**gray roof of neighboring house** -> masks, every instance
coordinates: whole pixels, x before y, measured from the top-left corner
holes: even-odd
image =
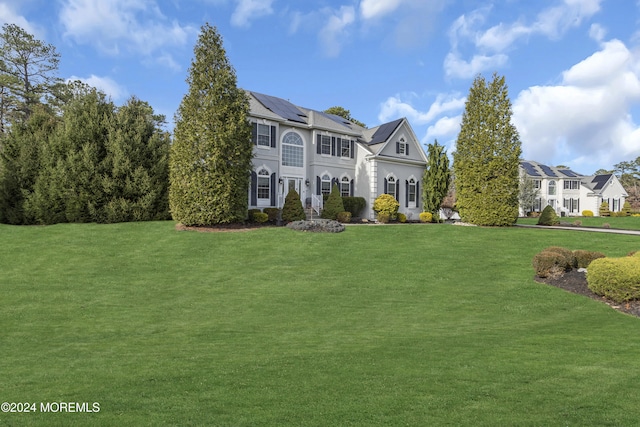
[[[557,179],[579,179],[584,186],[596,193],[600,193],[611,178],[612,174],[593,175],[589,176],[583,175],[566,168],[560,168],[549,166],[533,161],[523,161],[519,161],[521,166],[529,176],[535,179],[549,178],[550,179],[556,178]]]

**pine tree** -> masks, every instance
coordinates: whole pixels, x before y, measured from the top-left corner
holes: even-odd
[[[438,145],[437,139],[433,144],[428,145],[427,167],[423,176],[423,211],[431,213],[433,218],[438,218],[441,205],[448,192],[450,177],[449,160],[443,146]]]
[[[335,220],[338,214],[345,211],[344,206],[338,185],[334,184],[321,213],[321,218],[326,219],[331,219]]]
[[[106,149],[105,169],[106,173],[101,180],[105,196],[105,201],[103,217],[106,222],[140,221],[168,218],[168,156],[170,141],[168,134],[160,128],[164,121],[164,116],[155,115],[152,108],[148,103],[132,97],[116,113],[109,132]]]
[[[457,151],[454,156],[455,183],[457,194],[457,207],[463,221],[479,225],[494,226],[514,225],[518,215],[519,161],[521,146],[517,130],[511,122],[511,105],[504,77],[494,74],[491,82],[487,83],[483,77],[478,76],[471,87],[463,115],[461,129],[457,141]]]
[[[169,200],[171,213],[174,219],[186,225],[200,225],[242,222],[247,217],[249,180],[252,167],[253,146],[251,142],[251,129],[248,121],[249,103],[246,93],[237,87],[235,71],[227,59],[221,37],[216,29],[207,24],[202,27],[187,78],[189,90],[183,99],[176,114],[176,125],[170,155],[170,185]]]

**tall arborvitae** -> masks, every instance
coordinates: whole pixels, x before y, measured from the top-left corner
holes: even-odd
[[[475,79],[467,99],[460,132],[457,141],[457,151],[454,155],[455,182],[457,194],[457,207],[463,221],[479,225],[496,226],[513,225],[517,219],[518,213],[519,174],[519,159],[521,152],[521,145],[517,130],[511,122],[511,105],[504,77],[494,74],[492,81],[488,83],[480,75]]]
[[[252,167],[253,146],[251,142],[251,129],[248,121],[249,103],[247,94],[237,87],[236,73],[226,57],[221,37],[215,28],[207,24],[202,27],[187,78],[189,89],[178,109],[173,143],[170,154],[170,187],[169,198],[171,214],[175,220],[187,225],[223,224],[243,221],[247,218],[249,178]]]
[[[106,146],[105,173],[102,179],[105,202],[101,217],[107,222],[141,221],[168,218],[168,156],[170,144],[169,135],[161,129],[165,116],[156,115],[149,104],[134,97],[128,100],[126,104],[118,109],[111,124]]]
[[[441,205],[443,200],[447,194],[450,181],[449,159],[443,146],[439,145],[436,139],[433,144],[428,144],[427,155],[427,167],[423,176],[423,211],[432,213],[433,218],[438,218]]]

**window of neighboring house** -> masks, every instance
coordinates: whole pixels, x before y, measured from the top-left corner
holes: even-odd
[[[284,135],[282,145],[282,162],[283,166],[300,167],[304,167],[304,151],[302,138],[296,132],[289,132]]]
[[[575,198],[565,198],[563,202],[563,207],[567,209],[569,213],[573,213],[578,212],[580,211],[579,206],[579,199]]]
[[[322,195],[329,195],[331,191],[331,179],[329,175],[326,174],[321,177],[321,191]]]
[[[409,189],[408,195],[408,199],[410,207],[415,207],[416,205],[416,182],[412,177],[409,181],[409,185],[408,189]]]
[[[564,183],[564,188],[565,190],[578,189],[580,188],[580,181],[576,180],[565,180]]]
[[[349,197],[350,195],[350,181],[348,177],[344,177],[341,179],[340,186],[340,192],[342,197]]]
[[[397,201],[397,185],[396,180],[394,176],[389,176],[387,179],[387,194],[392,195]]]
[[[539,180],[535,179],[534,181],[533,179],[533,185],[534,189],[540,189],[541,187],[541,180]]]
[[[548,185],[548,194],[551,195],[556,195],[556,182],[553,180],[551,180]]]
[[[341,139],[341,157],[350,157],[351,153],[350,152],[350,140],[346,139]]]
[[[257,174],[258,178],[257,179],[257,197],[259,201],[270,201],[271,190],[270,185],[270,175],[268,171],[264,168],[259,170]]]
[[[536,198],[534,201],[533,207],[533,211],[536,212],[541,212],[542,210],[542,199],[540,198]]]
[[[261,124],[257,124],[257,145],[261,146],[270,147],[271,135],[270,133],[271,127],[267,125]]]
[[[331,140],[330,136],[323,136],[325,135],[321,136],[321,154],[326,155],[331,155]]]

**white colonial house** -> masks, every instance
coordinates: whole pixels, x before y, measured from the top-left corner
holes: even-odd
[[[322,208],[322,195],[330,193],[333,183],[337,184],[343,196],[358,196],[366,199],[366,206],[360,214],[362,218],[374,219],[373,202],[382,193],[392,194],[400,203],[399,212],[406,214],[409,219],[417,219],[422,210],[421,191],[421,181],[426,165],[426,156],[408,121],[404,118],[369,129],[363,128],[341,117],[297,106],[283,99],[254,92],[248,92],[250,100],[250,120],[253,130],[254,155],[249,196],[249,208],[282,207],[287,193],[293,188],[299,193],[304,206],[313,207],[318,211]]]
[[[595,216],[599,216],[599,208],[602,202],[607,202],[611,212],[621,212],[627,194],[617,177],[613,174],[591,175],[583,175],[566,168],[549,166],[533,161],[520,161],[520,168],[521,176],[528,176],[533,182],[538,194],[532,207],[520,206],[520,215],[526,215],[529,211],[540,212],[548,205],[552,206],[559,216],[580,216],[584,210],[591,210]]]

